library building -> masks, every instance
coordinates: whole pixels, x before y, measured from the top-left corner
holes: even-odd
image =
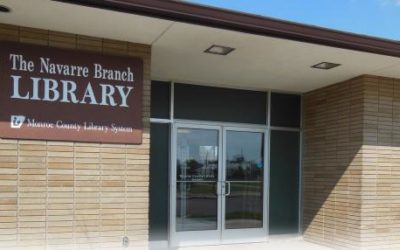
[[[273,249],[277,241],[311,245],[316,249],[400,249],[400,42],[328,29],[179,1],[155,0],[3,0],[0,6],[0,250],[75,250],[120,249],[160,250],[177,249]]]

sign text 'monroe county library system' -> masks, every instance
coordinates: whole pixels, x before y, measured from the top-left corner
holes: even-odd
[[[14,43],[2,43],[0,51],[0,82],[2,91],[0,93],[0,136],[6,138],[42,139],[57,140],[126,143],[141,143],[142,135],[142,103],[143,65],[141,59],[137,58],[106,56],[75,51],[36,46],[23,45]]]

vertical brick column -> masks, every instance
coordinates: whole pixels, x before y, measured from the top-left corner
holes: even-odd
[[[304,238],[315,243],[351,249],[358,249],[360,240],[361,194],[361,156],[357,154],[362,142],[362,80],[358,78],[349,81],[333,85],[307,93],[304,97],[304,142],[305,146],[304,161]]]
[[[364,142],[362,147],[363,157],[363,188],[362,192],[363,204],[361,231],[363,249],[400,249],[400,149],[400,80],[396,79],[370,76],[364,76],[365,89],[364,102]]]
[[[366,75],[307,93],[304,98],[305,122],[304,189],[304,238],[309,241],[330,246],[339,249],[400,249],[400,243],[400,149],[400,80]]]

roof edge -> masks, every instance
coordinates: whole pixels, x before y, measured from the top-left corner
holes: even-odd
[[[368,36],[313,26],[286,21],[250,14],[194,4],[180,1],[162,0],[105,0],[101,1],[97,0],[51,0],[55,1],[92,7],[153,17],[173,21],[189,23],[242,32],[285,39],[328,46],[378,54],[396,57],[400,57],[400,42],[392,40]]]

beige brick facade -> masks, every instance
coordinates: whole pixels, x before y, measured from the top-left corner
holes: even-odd
[[[0,24],[0,40],[80,50],[113,55],[138,56],[144,59],[143,128],[143,145],[133,145],[23,140],[0,140],[0,249],[122,249],[122,237],[126,235],[130,240],[130,249],[147,249],[148,242],[149,172],[149,148],[150,84],[150,46],[98,38]],[[304,95],[304,169],[303,173],[304,209],[304,239],[340,249],[400,249],[400,80],[369,76],[362,76],[357,78],[310,92]]]
[[[0,140],[0,249],[11,249],[15,248],[26,249],[121,249],[123,236],[128,236],[130,240],[130,249],[147,249],[148,229],[148,220],[149,152],[150,74],[150,46],[43,30],[34,29],[0,24],[0,40],[4,40],[25,43],[80,50],[113,55],[138,56],[144,59],[143,127],[143,145],[126,145],[18,140]]]
[[[304,98],[305,143],[304,168],[304,239],[340,249],[400,249],[400,108],[400,80],[371,76],[362,76],[351,80],[307,93]]]

